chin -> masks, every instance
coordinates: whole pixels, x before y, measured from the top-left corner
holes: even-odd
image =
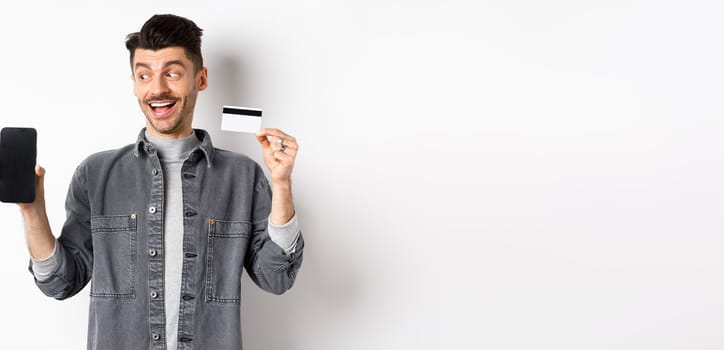
[[[174,131],[178,130],[180,126],[180,122],[171,120],[165,121],[161,121],[153,119],[153,117],[148,117],[147,115],[147,120],[150,127],[157,132],[163,134],[173,133]]]

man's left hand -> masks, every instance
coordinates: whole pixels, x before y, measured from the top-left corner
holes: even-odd
[[[270,172],[272,184],[276,184],[287,183],[291,181],[291,175],[296,157],[299,147],[296,138],[278,129],[270,128],[262,128],[256,134],[257,139],[262,146],[264,161]]]

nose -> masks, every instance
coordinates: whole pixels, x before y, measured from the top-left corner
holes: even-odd
[[[169,88],[167,82],[162,78],[164,77],[161,76],[154,78],[151,83],[150,89],[151,89],[150,93],[154,96],[159,96],[163,94],[165,94],[169,92]]]

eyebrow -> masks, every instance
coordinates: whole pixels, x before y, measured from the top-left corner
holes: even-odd
[[[171,60],[173,61],[166,62],[162,68],[166,68],[173,65],[179,65],[184,68],[187,68],[181,60]],[[147,64],[141,62],[137,62],[134,67],[134,71],[135,70],[139,68],[145,68],[151,70],[151,67]]]

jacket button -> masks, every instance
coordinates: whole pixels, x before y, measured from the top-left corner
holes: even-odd
[[[154,207],[150,207],[149,210],[149,212],[153,214],[154,213],[156,212],[156,208]]]
[[[157,251],[154,249],[150,249],[149,251],[149,255],[152,256],[152,257],[157,255]]]
[[[158,297],[158,293],[154,291],[150,293],[151,298],[155,298],[154,299]]]
[[[153,176],[154,175],[157,175],[158,174],[158,170],[154,168],[152,171]]]
[[[131,214],[130,218],[132,219],[136,219],[136,214],[134,213],[135,214]]]
[[[156,333],[154,333],[152,334],[152,338],[155,342],[156,341],[160,340],[160,335]]]

